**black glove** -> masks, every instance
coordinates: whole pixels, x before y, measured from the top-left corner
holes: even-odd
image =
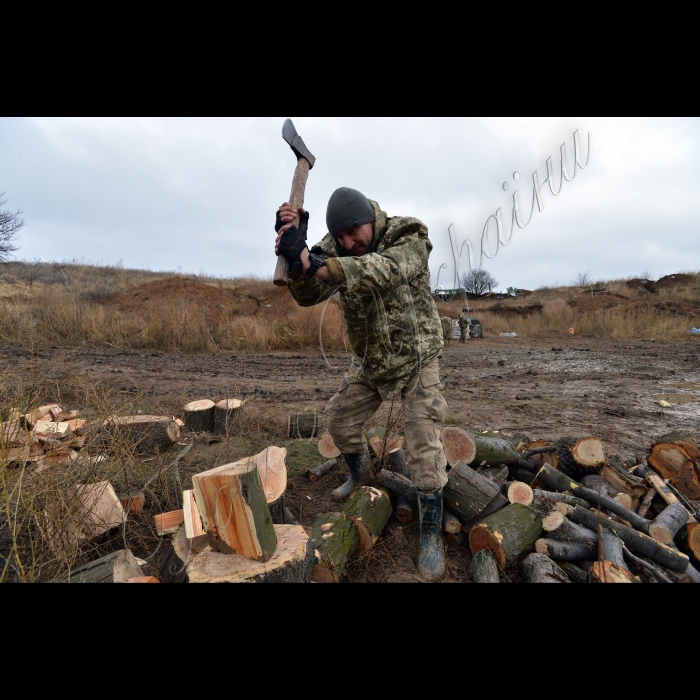
[[[309,216],[309,213],[307,212],[300,217],[300,229],[299,231],[306,241],[307,237]],[[286,224],[282,222],[279,209],[276,214],[276,218],[275,231],[279,234],[280,229]]]
[[[284,256],[292,264],[297,263],[301,263],[301,255],[308,247],[306,242],[308,230],[309,213],[307,212],[301,216],[299,229],[294,225],[287,231],[283,235],[279,245],[279,249],[280,255]],[[279,213],[278,211],[277,219],[279,224]]]

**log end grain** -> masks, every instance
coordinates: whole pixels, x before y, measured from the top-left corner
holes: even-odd
[[[529,486],[521,482],[515,482],[508,487],[507,496],[510,503],[515,504],[517,503],[527,507],[531,505],[534,501],[534,490]]]
[[[318,440],[318,450],[320,455],[327,460],[336,459],[341,456],[341,451],[336,446],[331,435],[327,433]]]
[[[452,468],[460,462],[462,462],[466,465],[471,464],[475,459],[477,452],[477,448],[475,442],[465,431],[458,428],[449,427],[444,430],[442,437],[445,454],[449,464]]]

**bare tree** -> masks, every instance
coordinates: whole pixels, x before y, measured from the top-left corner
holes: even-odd
[[[478,296],[480,296],[490,291],[500,283],[486,270],[480,269],[463,274],[462,285],[466,292]]]
[[[593,278],[590,270],[578,273],[574,281],[573,286],[577,286],[584,287],[590,286],[593,282]]]
[[[12,253],[20,248],[14,242],[20,231],[25,226],[25,222],[21,217],[22,211],[13,212],[0,210],[0,262],[7,262]],[[2,198],[5,193],[0,193],[0,208],[8,201]]]

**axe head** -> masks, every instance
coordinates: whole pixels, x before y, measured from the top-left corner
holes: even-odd
[[[310,152],[297,132],[291,119],[287,119],[284,124],[282,130],[282,135],[284,139],[291,147],[298,159],[304,158],[310,163],[310,169],[314,167],[316,160],[314,156]]]

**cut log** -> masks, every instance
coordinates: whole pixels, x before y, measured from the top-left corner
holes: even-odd
[[[565,438],[556,442],[557,454],[559,459],[558,468],[561,472],[574,479],[579,480],[588,475],[600,473],[606,460],[602,445],[597,439],[590,438]]]
[[[487,478],[496,483],[503,483],[508,481],[509,475],[509,470],[507,466],[500,466],[502,467],[497,467],[485,469],[481,471],[481,475]]]
[[[315,438],[319,435],[318,416],[314,411],[314,413],[294,414],[290,415],[288,419],[288,431],[287,436],[291,439],[310,439]]]
[[[486,507],[481,513],[475,516],[470,520],[464,523],[463,528],[462,527],[464,533],[469,534],[472,528],[472,527],[488,517],[500,511],[509,505],[507,500],[504,496],[500,495]]]
[[[566,476],[563,472],[557,471],[546,465],[537,475],[537,479],[551,489],[562,493],[571,492],[574,496],[579,497],[592,503],[597,503],[607,510],[625,519],[641,532],[648,533],[648,521],[618,503],[612,499],[582,486]]]
[[[336,459],[331,459],[320,466],[314,469],[309,469],[308,474],[309,480],[315,483],[327,475],[336,467],[338,463]]]
[[[403,524],[411,524],[414,520],[414,508],[410,501],[403,496],[398,496],[394,512],[395,517],[397,521]]]
[[[546,555],[555,561],[570,562],[575,562],[595,558],[597,551],[597,543],[588,544],[579,542],[562,542],[550,539],[539,539],[536,543],[535,547],[537,553]]]
[[[529,436],[522,434],[514,434],[509,440],[513,445],[520,453],[524,453],[532,442]]]
[[[500,493],[500,489],[493,482],[478,474],[465,464],[460,462],[455,465],[448,475],[448,483],[444,489],[444,501],[446,506],[465,523],[480,515],[491,503],[497,500],[504,505],[507,505],[507,501]]]
[[[500,584],[500,576],[496,560],[492,552],[487,549],[482,549],[473,555],[470,567],[470,576],[474,584]]]
[[[476,446],[476,455],[472,463],[474,465],[487,465],[491,467],[504,466],[516,466],[532,472],[536,471],[534,463],[524,458],[502,434],[491,432],[486,433],[467,433]]]
[[[693,458],[690,453],[695,446],[690,443],[680,441],[674,442],[660,442],[654,445],[648,458],[648,464],[665,479],[671,481],[678,490],[686,497],[692,500],[700,500],[700,461]]]
[[[677,535],[676,541],[681,551],[693,557],[696,561],[700,562],[700,524],[696,523],[688,523]]]
[[[589,578],[588,571],[570,562],[558,562],[558,564],[562,570],[566,573],[572,584],[589,584]],[[590,562],[591,568],[594,562]]]
[[[620,492],[610,484],[601,476],[596,474],[597,475],[589,475],[582,478],[580,484],[597,493],[605,495],[611,498],[615,498]]]
[[[459,518],[446,508],[443,508],[443,532],[456,535],[462,532],[463,525]]]
[[[647,573],[662,583],[670,584],[675,582],[666,576],[662,571],[645,560],[638,557],[631,553],[623,544],[623,553],[626,560]]]
[[[558,566],[546,554],[536,553],[528,556],[524,559],[520,567],[521,573],[526,582],[533,584],[569,584],[571,582],[565,572]]]
[[[193,490],[187,490],[183,492],[183,501],[184,531],[187,542],[191,548],[202,548],[208,541],[208,536],[203,524],[202,519],[197,506]]]
[[[605,561],[603,562],[595,562],[590,572],[591,576],[592,582],[604,584],[637,584],[642,583],[627,570],[614,562]]]
[[[408,500],[414,508],[417,507],[417,495],[415,487],[409,479],[402,475],[388,470],[382,470],[377,477],[375,481],[375,487],[387,490],[399,496],[402,496]]]
[[[489,549],[495,556],[497,562],[501,569],[505,570],[514,564],[520,556],[536,543],[542,533],[542,524],[540,518],[532,511],[516,503],[487,518],[472,528],[470,532],[470,547],[473,554],[483,549]]]
[[[558,466],[559,458],[556,451],[551,452],[535,454],[528,458],[535,464],[535,471],[538,471],[546,464],[557,470]],[[548,443],[543,441],[536,441],[530,442],[525,446],[524,452],[529,453],[552,447],[554,447]]]
[[[195,433],[200,433],[204,432],[209,433],[213,431],[214,421],[215,402],[208,400],[200,400],[187,404],[183,409],[183,418],[186,429]]]
[[[388,437],[383,438],[376,435],[369,438],[369,443],[374,454],[381,460],[390,453],[403,449],[404,443],[403,437],[390,433]]]
[[[453,467],[461,462],[466,465],[470,465],[475,461],[477,453],[476,445],[470,434],[463,430],[455,427],[449,427],[444,430],[442,437],[445,453],[449,465]],[[511,450],[515,450],[511,445]]]
[[[178,510],[154,516],[155,525],[158,536],[162,537],[166,535],[175,533],[184,521],[184,510]]]
[[[187,567],[187,573],[190,583],[196,584],[245,583],[310,583],[312,570],[317,563],[312,542],[301,526],[284,525],[275,527],[275,538],[278,545],[273,557],[266,562],[257,562],[240,555],[230,555],[219,553],[209,548],[191,560]]]
[[[52,411],[62,412],[62,408],[56,404],[49,404],[41,406],[26,414],[25,419],[28,424],[33,427],[39,421],[43,419],[48,415],[50,420],[53,418]]]
[[[285,494],[288,482],[288,474],[286,464],[287,449],[272,446],[256,455],[237,462],[238,465],[255,465],[259,472],[266,499],[275,525],[293,524],[287,522],[285,511],[286,505]]]
[[[623,569],[629,570],[624,558],[623,550],[624,546],[622,542],[616,534],[612,530],[601,527],[603,538],[603,547],[604,561],[612,562]]]
[[[689,514],[682,504],[678,503],[668,506],[654,521],[649,527],[649,535],[657,541],[667,545],[671,544],[680,530],[688,524]]]
[[[628,509],[628,510],[632,510],[633,503],[633,499],[629,494],[623,493],[618,493],[614,498],[614,500],[624,507]]]
[[[626,546],[633,552],[649,557],[658,563],[678,573],[685,573],[688,567],[689,561],[688,557],[677,550],[658,542],[647,536],[635,530],[606,519],[600,518],[587,510],[577,507],[571,517],[576,524],[582,525],[590,530],[596,530],[599,523],[605,528],[613,529]]]
[[[593,531],[576,524],[567,519],[559,529],[548,534],[548,539],[558,541],[565,544],[570,543],[581,543],[587,545],[592,551],[596,550],[598,542],[598,534]]]
[[[619,492],[628,494],[632,499],[632,509],[637,511],[641,500],[647,494],[647,486],[643,478],[632,475],[625,467],[619,458],[611,455],[608,459],[600,475]]]
[[[37,435],[62,439],[71,437],[72,433],[68,422],[59,423],[50,421],[46,421],[40,420],[35,425],[35,431]]]
[[[312,581],[316,583],[340,583],[350,561],[355,554],[360,544],[360,536],[357,528],[352,518],[342,513],[330,513],[321,516],[315,521],[312,530],[312,538],[316,551],[316,555],[319,561],[312,573]]]
[[[175,443],[179,442],[181,438],[181,429],[174,420],[168,417],[141,415],[143,416],[119,417],[115,416],[104,422],[104,430],[111,442],[113,448],[120,446],[127,448],[133,448],[142,454],[149,454],[169,449]]]
[[[561,528],[566,521],[566,517],[558,510],[553,510],[542,518],[542,527],[544,532],[548,533],[555,532]]]
[[[404,449],[400,449],[388,454],[388,460],[391,471],[410,479],[410,472],[405,455]]]
[[[386,491],[370,487],[360,487],[344,506],[341,512],[353,520],[360,537],[360,542],[357,549],[357,554],[363,554],[374,549],[392,514],[391,499]]]
[[[520,467],[508,466],[510,476],[513,480],[521,482],[531,486],[535,483],[536,479],[534,473]]]
[[[318,451],[323,458],[328,460],[333,459],[338,459],[341,455],[341,451],[336,446],[331,435],[327,432],[319,439],[318,446]]]
[[[517,503],[527,507],[531,505],[534,501],[535,496],[531,487],[521,482],[514,482],[507,485],[506,493],[504,494],[507,498],[510,504],[515,504]]]
[[[257,561],[266,562],[273,556],[277,544],[274,526],[259,470],[253,461],[221,467],[192,477],[193,487],[198,508],[209,537],[212,548],[225,554],[239,554]]]
[[[53,580],[52,583],[126,583],[131,579],[142,576],[142,571],[131,551],[127,549],[112,553],[91,563],[72,570],[68,573]]]
[[[226,399],[219,402],[215,405],[214,411],[213,434],[230,437],[240,436],[243,432],[244,424],[243,419],[245,402],[238,399]]]
[[[644,477],[648,484],[652,486],[667,505],[672,505],[681,502],[677,495],[671,489],[668,484],[663,481],[658,475],[649,468],[644,471]],[[695,515],[695,511],[694,507],[689,507],[690,504],[682,503],[689,512],[689,523],[697,522]]]
[[[68,491],[68,501],[72,506],[73,516],[69,524],[65,528],[66,533],[81,540],[94,538],[122,525],[125,518],[125,512],[110,482],[101,482],[96,484],[80,485]]]

